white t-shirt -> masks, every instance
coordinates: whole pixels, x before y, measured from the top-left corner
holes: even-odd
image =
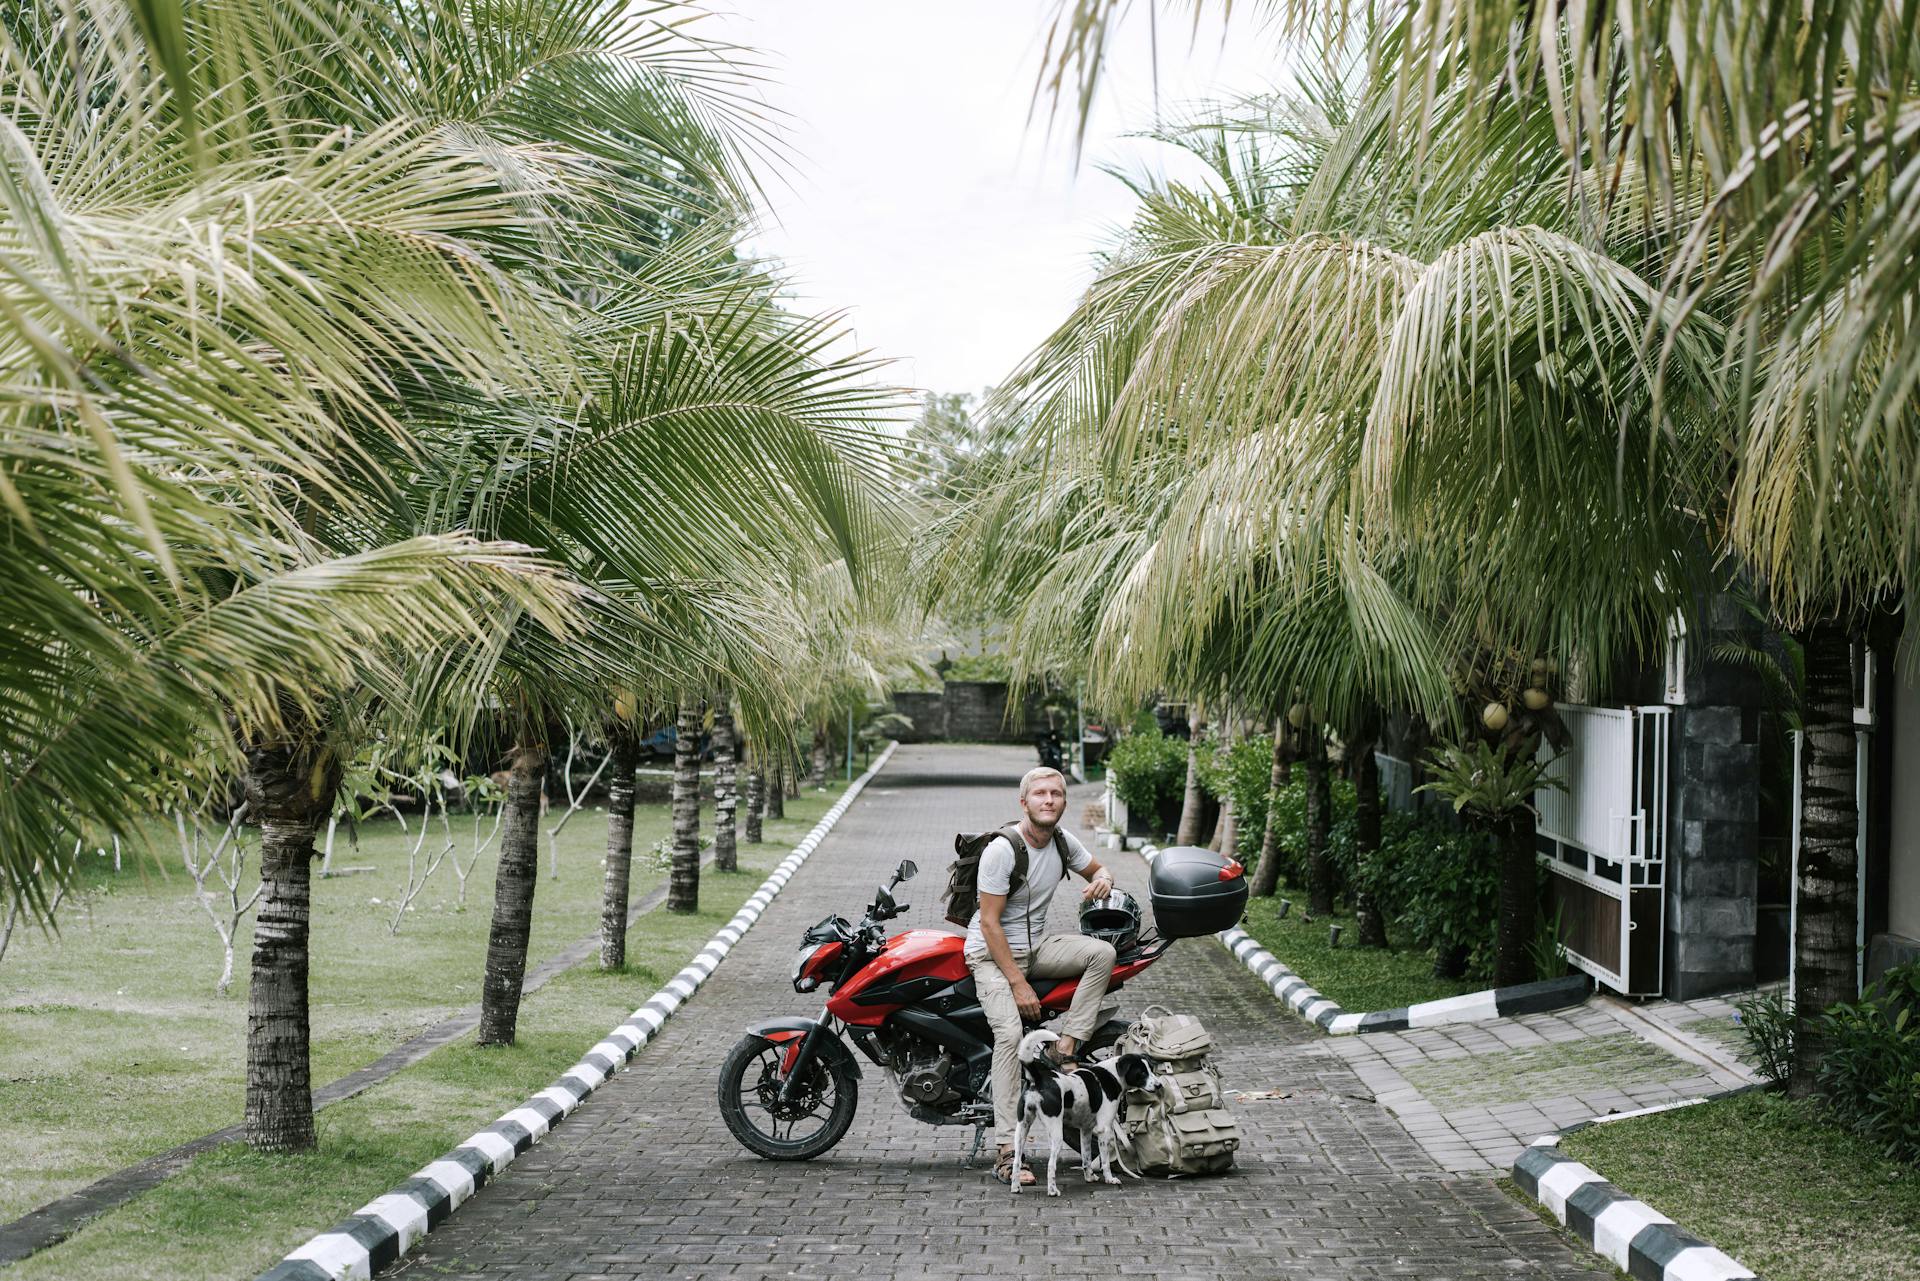
[[[1093,862],[1090,852],[1068,832],[1056,828],[1055,839],[1042,846],[1028,845],[1027,877],[1019,890],[1010,895],[999,919],[1006,937],[1015,954],[1030,952],[1043,937],[1051,901],[1063,875],[1058,849],[1064,845],[1070,870],[1083,871]],[[978,866],[977,887],[980,894],[1008,894],[1015,864],[1012,844],[1003,836],[991,842],[983,852]],[[971,961],[989,956],[982,928],[979,910],[975,910],[968,927],[963,955]]]

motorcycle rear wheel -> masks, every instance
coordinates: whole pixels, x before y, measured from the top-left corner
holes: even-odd
[[[776,1098],[781,1083],[780,1064],[786,1048],[751,1034],[742,1037],[723,1060],[718,1086],[718,1106],[730,1132],[745,1148],[766,1159],[785,1161],[810,1160],[832,1149],[846,1134],[857,1108],[857,1077],[849,1064],[820,1055],[809,1065],[792,1101],[781,1105]]]

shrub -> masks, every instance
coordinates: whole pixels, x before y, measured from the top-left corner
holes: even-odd
[[[1479,978],[1490,972],[1497,920],[1499,868],[1489,836],[1482,832],[1456,829],[1431,816],[1398,813],[1385,816],[1375,884],[1386,910],[1399,918],[1400,927],[1422,946],[1442,952],[1464,950],[1468,957],[1468,973]]]
[[[1795,1020],[1792,1008],[1781,990],[1757,993],[1736,1002],[1736,1015],[1741,1032],[1753,1056],[1757,1070],[1770,1081],[1784,1084],[1791,1075],[1794,1057]]]
[[[1114,745],[1107,759],[1109,776],[1116,793],[1129,810],[1152,822],[1165,806],[1176,802],[1184,794],[1188,745],[1186,740],[1164,736],[1155,730],[1131,733]]]
[[[1840,1122],[1897,1159],[1920,1164],[1920,961],[1890,970],[1856,1002],[1836,1004],[1816,1021],[1824,1048],[1817,1074],[1819,1092]]]
[[[1306,801],[1307,785],[1303,770],[1296,767],[1292,780],[1272,794],[1270,805],[1275,825],[1275,853],[1280,862],[1280,877],[1285,883],[1296,886],[1304,884],[1307,837]],[[1337,777],[1329,780],[1332,806],[1327,849],[1334,871],[1336,896],[1350,900],[1356,861],[1355,838],[1355,788],[1350,781]],[[1257,825],[1245,823],[1240,829],[1238,844],[1242,861],[1252,867],[1258,864],[1267,816],[1264,805]],[[1271,759],[1269,742],[1263,769],[1270,782]]]
[[[1213,753],[1210,765],[1211,779],[1203,779],[1216,798],[1230,800],[1234,808],[1238,835],[1236,853],[1245,862],[1256,861],[1267,817],[1271,776],[1271,739],[1264,735],[1238,740],[1229,751]]]
[[[964,681],[1007,682],[1011,679],[1011,668],[1009,660],[1003,653],[975,655],[963,654],[953,659],[941,673],[943,681],[960,682]]]

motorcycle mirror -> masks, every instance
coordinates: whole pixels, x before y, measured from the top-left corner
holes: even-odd
[[[917,875],[917,865],[912,859],[906,859],[901,861],[895,873],[896,882],[909,880]]]

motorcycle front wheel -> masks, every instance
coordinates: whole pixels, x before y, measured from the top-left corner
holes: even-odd
[[[765,1159],[789,1161],[810,1160],[834,1148],[850,1127],[857,1105],[857,1078],[849,1063],[816,1055],[786,1103],[778,1098],[782,1083],[781,1062],[786,1048],[750,1034],[738,1041],[721,1064],[717,1101],[729,1130],[744,1147]]]

